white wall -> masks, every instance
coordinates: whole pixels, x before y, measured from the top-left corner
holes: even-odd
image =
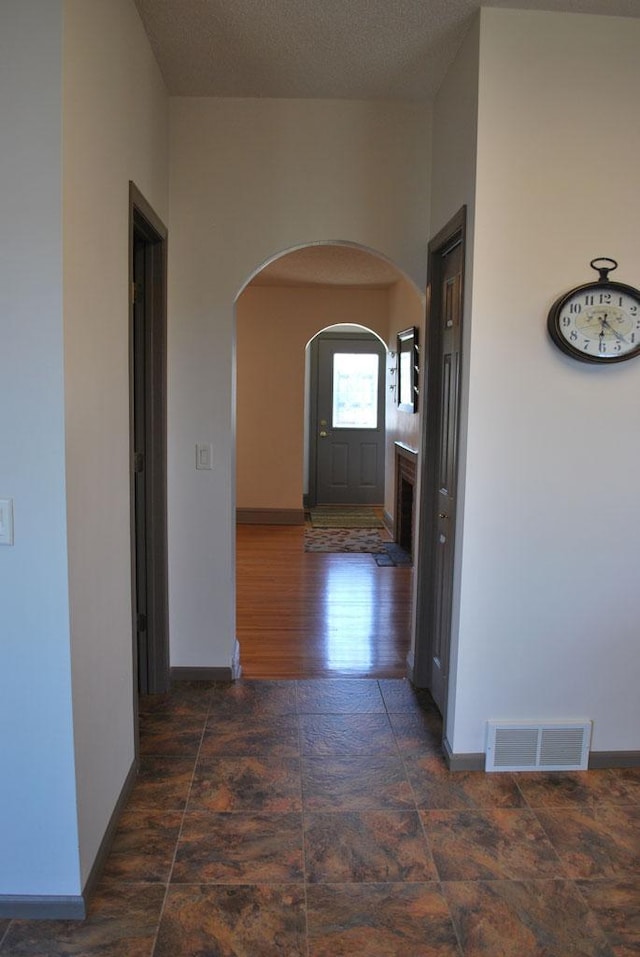
[[[171,240],[169,358],[169,510],[171,653],[173,666],[230,666],[235,635],[233,364],[234,334],[234,299],[249,276],[269,258],[292,247],[317,240],[347,240],[363,244],[391,258],[423,288],[428,217],[429,117],[422,105],[331,101],[186,99],[171,100]],[[214,464],[211,472],[195,471],[194,446],[207,440],[214,444]]]
[[[168,96],[132,0],[66,0],[64,25],[64,302],[70,598],[71,605],[74,711],[82,877],[85,881],[134,756],[133,717],[129,462],[129,375],[128,234],[129,180],[133,180],[165,223],[168,218]]]
[[[0,497],[14,498],[15,545],[0,547],[0,591],[2,606],[0,633],[0,895],[77,895],[80,891],[72,725],[65,497],[64,427],[61,146],[62,3],[57,0],[4,0],[0,9],[0,293],[2,437],[0,443]]]
[[[637,571],[640,548],[640,444],[635,410],[640,392],[640,362],[634,361],[597,369],[563,356],[549,341],[544,323],[553,299],[569,288],[595,277],[588,261],[604,254],[620,262],[615,278],[640,286],[638,255],[640,125],[637,121],[640,95],[640,20],[486,9],[481,20],[477,193],[462,583],[453,748],[458,753],[483,751],[486,718],[592,718],[594,750],[640,750],[640,658],[638,654]]]
[[[466,458],[466,426],[469,401],[469,374],[472,330],[473,274],[473,257],[475,230],[475,206],[478,112],[479,33],[480,18],[476,17],[462,44],[460,49],[437,94],[434,107],[432,168],[431,184],[432,212],[430,237],[435,237],[462,208],[466,206],[466,248],[464,284],[461,395],[458,460],[458,481],[452,627],[452,644],[449,671],[452,676],[447,713],[447,736],[451,742],[456,700],[457,641],[460,592],[460,574],[464,544],[464,517]],[[416,496],[421,498],[421,484],[419,480]]]

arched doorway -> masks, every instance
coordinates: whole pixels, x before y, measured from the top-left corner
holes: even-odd
[[[401,412],[395,395],[396,337],[400,329],[423,323],[423,299],[413,284],[393,263],[367,249],[348,243],[315,244],[284,253],[256,272],[238,295],[236,313],[236,406],[237,518],[240,527],[250,526],[263,551],[262,561],[274,564],[276,556],[268,550],[277,528],[281,542],[302,541],[308,485],[309,408],[307,344],[326,328],[369,330],[386,344],[382,363],[385,417],[384,448],[386,461],[382,509],[388,528],[393,528],[395,504],[395,443],[417,446],[419,439],[419,416]],[[249,672],[247,654],[243,652],[243,601],[252,599],[243,587],[238,564],[238,631],[244,675],[264,678],[252,654]],[[360,578],[361,595],[374,617],[382,615],[380,600]],[[286,586],[290,591],[289,610],[302,601],[302,582],[294,574]],[[361,653],[362,670],[356,673],[375,675],[378,664],[373,656]],[[325,660],[326,673],[355,673],[347,664],[342,670],[336,654],[332,654],[333,668]],[[269,657],[273,666],[276,631],[264,628],[269,633]],[[411,586],[405,583],[402,601],[409,607],[412,599]],[[288,612],[286,602],[280,604],[281,625]],[[405,672],[404,660],[395,666],[394,675]],[[334,555],[332,581],[336,584],[336,559]],[[268,673],[273,677],[286,675],[276,669]],[[352,576],[352,590],[358,576]],[[249,532],[241,532],[244,542]],[[406,629],[411,616],[406,614]]]

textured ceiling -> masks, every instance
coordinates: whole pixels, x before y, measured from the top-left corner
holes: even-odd
[[[252,281],[252,285],[323,286],[356,286],[372,288],[383,288],[391,286],[400,279],[402,274],[396,267],[380,257],[361,249],[343,244],[315,244],[286,254],[262,269]]]
[[[429,100],[436,92],[482,0],[135,0],[171,96],[382,99]],[[256,285],[325,285],[387,287],[400,279],[400,273],[385,261],[365,251],[342,245],[321,245],[295,251],[268,265],[252,282]],[[640,17],[640,0],[489,0],[488,6],[537,9],[622,16]]]
[[[428,99],[434,94],[482,0],[135,0],[170,93],[182,96],[383,99]],[[640,17],[640,0],[491,0],[485,5]]]

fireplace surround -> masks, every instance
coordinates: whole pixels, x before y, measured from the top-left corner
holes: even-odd
[[[399,442],[395,442],[395,491],[394,540],[398,544],[413,557],[414,535],[414,507],[417,461],[417,452]]]

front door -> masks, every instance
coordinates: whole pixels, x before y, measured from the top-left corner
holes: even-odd
[[[315,495],[317,504],[343,504],[378,505],[384,502],[385,400],[384,386],[385,374],[385,348],[375,336],[352,336],[347,338],[329,335],[318,337],[314,349],[317,362],[316,413],[314,417],[316,478]]]

